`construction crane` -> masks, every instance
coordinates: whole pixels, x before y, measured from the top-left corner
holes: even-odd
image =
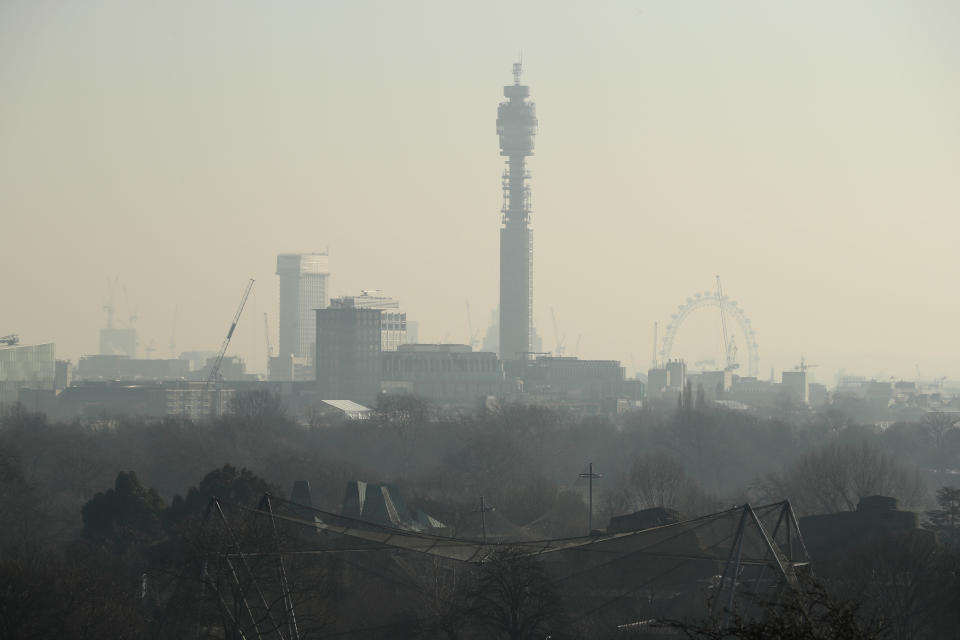
[[[653,338],[652,361],[651,368],[654,369],[660,368],[658,366],[657,354],[658,332],[658,323],[656,320],[653,325]]]
[[[268,316],[267,312],[263,312],[264,326],[264,332],[266,344],[268,358],[273,358],[273,347],[270,340],[270,335],[268,321]]]
[[[212,366],[208,377],[205,384],[205,389],[209,389],[211,383],[219,380],[220,367],[225,354],[238,323],[248,298],[253,285],[255,281],[251,278],[247,285],[238,308],[233,318],[231,325]]]
[[[732,371],[736,369],[740,366],[736,361],[737,349],[736,345],[729,335],[727,327],[725,305],[725,299],[723,295],[721,280],[719,275],[716,276],[717,296],[720,310],[723,340],[726,365],[726,371]]]
[[[11,334],[0,337],[0,344],[5,344],[9,346],[14,346],[20,342],[19,335],[15,334]]]
[[[472,323],[472,316],[469,301],[465,303],[466,305],[467,320],[468,328],[468,343],[473,350],[480,346],[479,333],[474,331]]]
[[[128,328],[134,328],[138,318],[137,312],[136,308],[132,307],[130,303],[126,285],[122,285],[122,289],[124,297],[125,304],[128,312]]]
[[[107,315],[106,322],[106,329],[113,329],[114,308],[114,295],[113,282],[108,279],[107,297],[104,301],[103,308]]]
[[[565,336],[561,336],[559,331],[558,324],[554,308],[551,306],[551,313],[553,326],[555,337],[555,348],[556,356],[561,357],[563,356],[565,349]]]
[[[801,360],[799,365],[794,367],[794,370],[798,371],[805,372],[809,369],[819,366],[818,364],[811,364],[807,363],[804,356],[801,356]]]

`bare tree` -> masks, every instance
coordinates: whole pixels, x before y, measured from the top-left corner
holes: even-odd
[[[874,621],[864,614],[858,601],[838,599],[821,584],[809,585],[802,593],[790,594],[776,602],[760,603],[764,616],[746,616],[733,613],[727,623],[718,625],[716,620],[686,621],[665,621],[659,628],[679,630],[688,640],[768,640],[772,638],[783,640],[880,640],[887,637]],[[632,637],[648,637],[641,634]]]
[[[551,629],[556,629],[562,626],[563,609],[557,589],[547,576],[538,558],[505,548],[480,567],[475,582],[468,588],[465,599],[470,611],[469,617],[479,627],[487,631],[487,637],[515,640],[529,640],[549,637]]]
[[[939,508],[927,511],[928,521],[925,527],[938,533],[942,542],[960,549],[960,489],[953,487],[945,486],[937,491],[937,500]]]
[[[944,412],[930,412],[924,415],[921,424],[933,440],[936,447],[940,447],[943,443],[944,436],[955,428],[956,423],[960,420],[960,416],[954,413]]]
[[[867,442],[860,443],[827,444],[800,457],[794,465],[781,474],[770,474],[760,484],[759,491],[763,499],[776,499],[789,498],[800,513],[813,514],[855,510],[861,497],[876,494],[897,497],[906,507],[923,504],[926,491],[918,472],[909,470],[896,462],[892,456],[881,452]]]
[[[906,532],[901,535],[879,540],[849,552],[831,572],[831,583],[838,592],[847,597],[863,603],[863,608],[885,633],[885,637],[902,640],[938,637],[933,632],[933,625],[940,603],[937,598],[939,553],[932,536],[925,532]]]
[[[710,506],[711,500],[700,487],[697,482],[688,476],[682,464],[672,457],[664,454],[649,454],[634,461],[630,471],[628,489],[633,493],[635,506],[639,508],[664,507],[673,508],[688,514],[695,514]]]

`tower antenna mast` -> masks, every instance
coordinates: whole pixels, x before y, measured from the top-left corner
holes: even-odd
[[[533,155],[534,139],[537,129],[535,106],[529,99],[529,87],[521,84],[522,61],[513,64],[513,84],[503,87],[504,102],[499,103],[496,126],[499,141],[500,155],[506,158],[506,169],[502,175],[503,204],[502,209],[502,226],[500,230],[500,324],[499,347],[501,359],[508,361],[527,360],[533,350],[532,293],[532,231],[530,225],[530,194],[527,182],[529,177],[526,167],[526,157]]]

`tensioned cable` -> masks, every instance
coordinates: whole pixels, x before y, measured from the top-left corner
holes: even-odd
[[[618,557],[585,570],[550,581],[556,584],[566,581],[583,573],[597,570],[616,560],[636,554],[641,554],[681,560],[673,566],[638,585],[602,603],[579,617],[578,621],[643,588],[691,561],[703,560],[720,561],[718,557],[679,556],[675,554],[645,554],[646,548],[667,542],[686,533],[691,533],[704,526],[717,522],[723,517],[744,508],[737,507],[691,520],[637,532],[626,532],[622,535],[586,538],[576,537],[537,541],[523,541],[501,545],[489,544],[484,546],[492,547],[541,545],[552,542],[569,542],[586,539],[586,544],[555,548],[551,551],[562,550],[591,551],[607,554],[617,554]],[[679,526],[683,529],[675,534],[655,541],[641,549],[627,552],[620,552],[586,548],[592,543],[626,539],[635,535]],[[351,518],[346,518],[284,500],[288,504],[360,523],[380,529],[389,534],[403,534],[409,537],[428,539],[435,542],[477,545],[475,541],[418,534]],[[359,547],[351,549],[294,551],[280,553],[303,554],[318,554],[334,552],[397,549],[412,551],[419,550],[384,543],[369,547]],[[318,529],[317,523],[278,514],[269,514],[263,511],[230,503],[225,504],[263,516],[277,517],[298,525]],[[391,628],[405,623],[398,623],[365,628],[360,628],[328,634],[321,637],[336,637],[358,632]],[[416,587],[348,561],[349,564],[363,571],[402,586]],[[735,534],[731,533],[705,548],[711,549],[722,544]],[[755,511],[764,511],[772,505],[764,505]],[[766,565],[770,563],[754,563],[749,561],[741,564],[757,564]],[[698,520],[702,521],[692,526],[688,526]],[[427,620],[439,618],[431,615]]]

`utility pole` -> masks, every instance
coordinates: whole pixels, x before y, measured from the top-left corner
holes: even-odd
[[[589,484],[589,531],[591,534],[593,530],[592,523],[592,498],[593,492],[592,487],[594,478],[595,479],[603,478],[601,474],[597,474],[593,472],[593,462],[589,462],[589,471],[586,473],[580,473],[579,478],[588,478]]]
[[[484,498],[481,494],[480,499],[480,505],[479,509],[475,509],[474,512],[479,512],[481,521],[482,533],[482,537],[484,544],[486,541],[485,516],[486,512],[494,510],[494,507],[489,505],[485,505]]]

